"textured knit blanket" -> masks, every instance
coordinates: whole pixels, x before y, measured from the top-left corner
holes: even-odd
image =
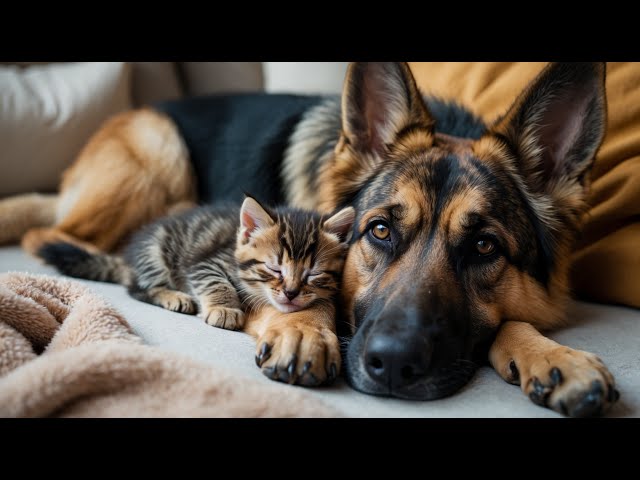
[[[303,417],[334,416],[339,414],[302,389],[254,379],[238,378],[222,369],[199,363],[180,355],[143,344],[120,313],[88,288],[77,282],[48,276],[19,273],[0,274],[0,416],[7,417]]]

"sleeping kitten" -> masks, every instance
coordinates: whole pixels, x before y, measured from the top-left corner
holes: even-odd
[[[227,329],[242,329],[256,338],[256,362],[266,376],[275,380],[307,386],[313,386],[332,382],[340,372],[341,358],[336,330],[334,298],[338,288],[355,213],[351,206],[327,218],[311,212],[287,208],[265,208],[248,196],[240,209],[236,206],[201,207],[159,220],[137,232],[125,249],[123,256],[103,254],[68,243],[45,244],[37,254],[64,274],[85,279],[119,283],[127,286],[132,297],[178,312],[200,314],[208,324]]]
[[[234,330],[243,328],[246,312],[258,317],[262,309],[270,306],[283,313],[291,313],[322,303],[332,303],[337,291],[355,212],[350,206],[327,218],[316,213],[283,207],[272,209],[263,207],[253,198],[247,196],[239,212],[237,206],[198,207],[176,216],[165,217],[144,228],[134,236],[121,256],[90,252],[68,243],[47,244],[37,253],[44,261],[56,267],[61,273],[78,278],[124,284],[133,298],[174,311],[191,314],[198,312],[209,325]]]

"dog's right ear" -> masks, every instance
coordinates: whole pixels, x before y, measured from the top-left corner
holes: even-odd
[[[409,129],[421,129],[430,134],[433,130],[434,122],[427,109],[408,65],[403,62],[355,62],[350,64],[346,75],[342,99],[342,126],[344,139],[358,152],[382,154],[386,151],[387,145],[391,145],[400,133]]]
[[[493,132],[508,142],[517,156],[518,166],[533,193],[547,193],[560,189],[566,197],[568,188],[584,185],[604,136],[606,124],[605,63],[554,63],[545,68],[516,101],[506,115],[493,126]]]

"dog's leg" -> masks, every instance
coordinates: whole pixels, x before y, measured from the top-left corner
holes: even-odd
[[[615,387],[614,379],[601,360],[594,354],[565,347],[544,336],[528,323],[509,321],[502,325],[490,350],[489,357],[492,366],[507,382],[521,386],[523,392],[535,403],[573,417],[584,417],[602,414],[618,400],[619,394]]]
[[[244,330],[257,338],[256,363],[267,377],[279,381],[306,386],[314,386],[333,382],[340,371],[341,360],[338,340],[335,327],[335,311],[331,305],[314,305],[302,311],[287,313],[282,313],[270,306],[262,308],[256,316],[249,314]]]
[[[31,228],[51,226],[55,221],[59,195],[29,194],[21,195],[0,200],[0,244],[18,243],[23,235]]]

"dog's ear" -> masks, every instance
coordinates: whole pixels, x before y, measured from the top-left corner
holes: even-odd
[[[343,136],[356,152],[384,154],[387,146],[393,143],[399,133],[413,128],[432,131],[434,122],[427,109],[408,65],[402,62],[355,62],[350,64],[346,76],[342,99],[342,122]]]
[[[532,192],[543,193],[552,191],[559,185],[573,184],[583,186],[593,164],[595,156],[604,136],[606,126],[605,63],[557,63],[547,66],[520,96],[504,117],[499,120],[492,128],[493,133],[507,141],[518,157],[519,168]]]
[[[350,241],[353,224],[355,220],[355,209],[352,207],[347,207],[334,214],[334,215],[324,221],[323,225],[323,229],[328,232],[337,235],[342,243]]]

